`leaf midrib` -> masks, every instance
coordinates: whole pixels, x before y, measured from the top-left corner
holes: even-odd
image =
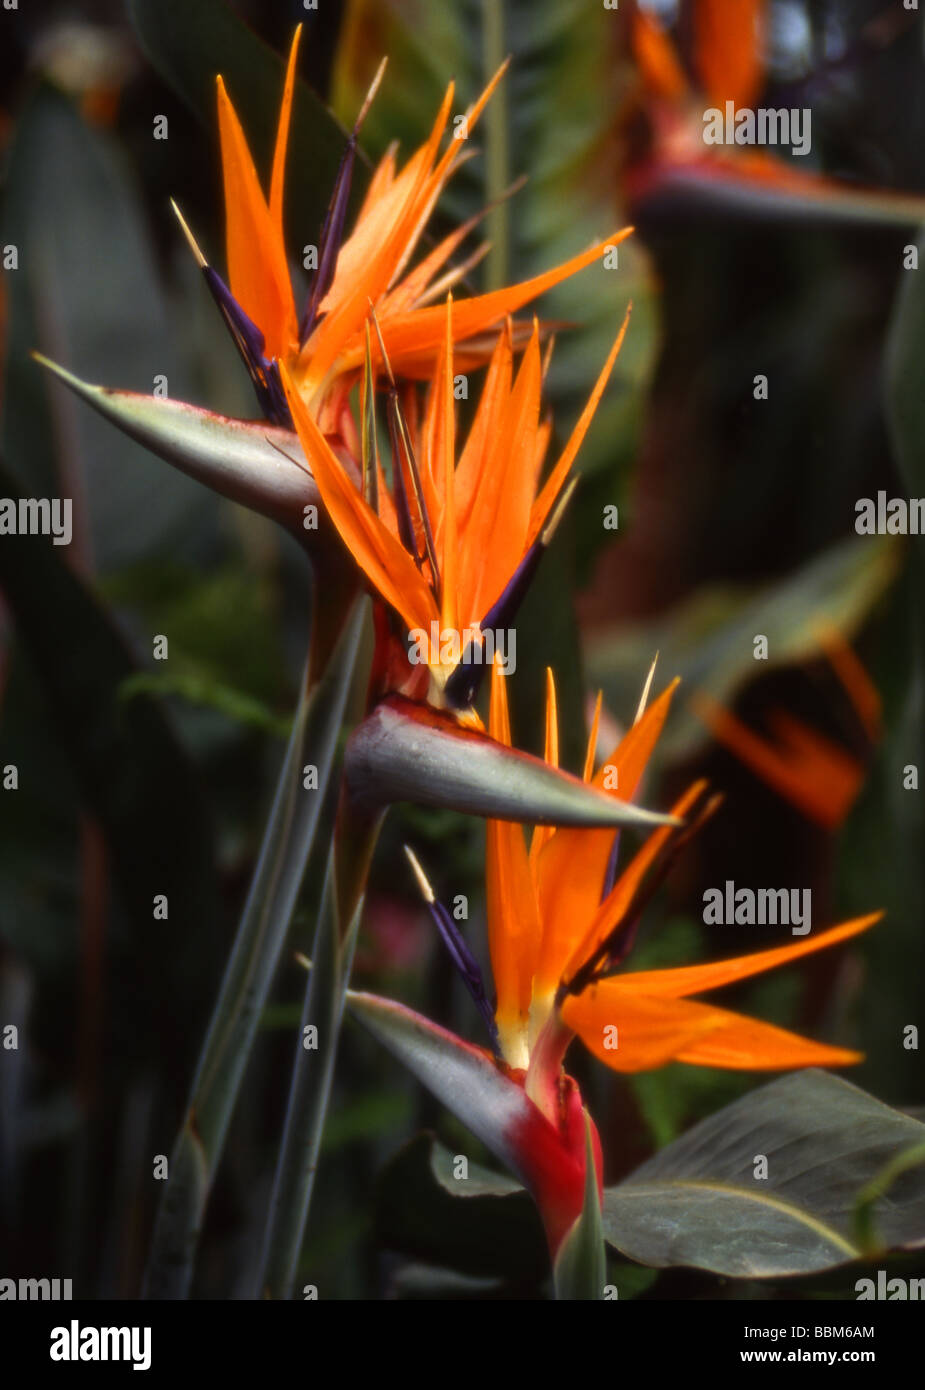
[[[795,1205],[780,1198],[746,1190],[731,1184],[683,1179],[675,1179],[656,1183],[632,1184],[610,1189],[605,1197],[612,1195],[637,1197],[648,1196],[661,1189],[689,1189],[730,1195],[777,1210],[793,1218],[826,1239],[834,1246],[851,1258],[858,1258],[862,1252],[842,1235]]]

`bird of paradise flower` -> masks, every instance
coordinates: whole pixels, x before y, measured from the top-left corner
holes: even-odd
[[[843,1067],[862,1060],[858,1052],[814,1040],[703,1001],[695,997],[839,945],[869,929],[883,915],[877,912],[842,923],[806,940],[730,959],[668,969],[625,971],[645,907],[685,845],[715,811],[720,801],[698,780],[672,806],[673,823],[657,828],[621,869],[619,865],[620,837],[611,830],[535,828],[529,848],[517,823],[489,820],[486,871],[489,952],[497,999],[492,1005],[480,970],[457,923],[437,899],[417,859],[407,851],[433,917],[485,1023],[490,1048],[478,1049],[397,1004],[355,994],[353,1002],[370,1027],[520,1176],[536,1197],[553,1255],[581,1211],[585,1192],[585,1112],[577,1083],[564,1070],[565,1056],[576,1037],[610,1069],[627,1074],[654,1069],[673,1061],[736,1070],[782,1070],[813,1066]],[[657,742],[676,686],[675,681],[647,708],[645,692],[635,722],[596,773],[597,715],[589,741],[583,779],[603,791],[615,784],[621,798],[633,799]],[[420,1035],[439,1036],[444,1051],[476,1063],[489,1100],[483,1105],[445,1083],[449,1063],[430,1068],[421,1050],[405,1047],[386,1010]],[[490,733],[499,743],[511,744],[505,680],[497,663],[492,670]],[[545,760],[556,767],[558,740],[555,686],[549,675]],[[601,1145],[592,1127],[592,1147],[601,1185]]]

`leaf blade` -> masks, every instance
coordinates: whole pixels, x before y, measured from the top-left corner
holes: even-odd
[[[605,1190],[604,1225],[607,1241],[632,1258],[657,1267],[682,1264],[736,1277],[765,1278],[817,1272],[860,1257],[864,1253],[854,1238],[854,1214],[858,1191],[897,1151],[923,1139],[925,1126],[880,1102],[846,1081],[823,1072],[811,1070],[786,1076],[738,1100],[697,1125],[616,1187]],[[893,1201],[875,1208],[881,1235],[887,1246],[925,1243],[925,1182],[920,1174],[907,1173],[893,1190]],[[768,1161],[768,1179],[755,1179],[755,1159],[763,1155]]]

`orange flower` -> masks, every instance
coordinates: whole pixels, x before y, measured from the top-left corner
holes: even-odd
[[[467,710],[486,657],[487,636],[507,623],[567,501],[571,467],[605,387],[627,329],[627,314],[583,412],[555,465],[541,486],[540,476],[551,427],[540,416],[542,365],[536,324],[515,374],[510,325],[503,331],[495,347],[470,432],[457,457],[454,405],[454,347],[457,318],[468,306],[446,301],[442,350],[420,428],[408,428],[392,391],[390,402],[394,495],[388,491],[379,461],[368,460],[365,478],[358,479],[345,468],[315,419],[287,365],[281,365],[282,379],[293,420],[328,514],[374,590],[397,613],[412,637],[411,659],[430,674],[428,699],[436,706]]]
[[[729,960],[667,970],[616,973],[631,948],[643,906],[678,851],[716,805],[703,802],[705,784],[696,782],[671,809],[686,825],[659,827],[617,876],[613,831],[558,829],[536,831],[528,851],[520,826],[489,821],[487,857],[489,944],[497,995],[496,1021],[503,1055],[511,1066],[527,1069],[526,1090],[543,1109],[543,1096],[554,1088],[566,1048],[576,1034],[603,1063],[622,1073],[657,1068],[670,1061],[746,1070],[845,1065],[859,1061],[859,1054],[808,1039],[692,998],[834,945],[867,930],[881,914],[859,918],[793,944]],[[584,777],[624,800],[632,800],[666,717],[675,685],[670,686],[636,721],[595,777],[590,776],[597,731],[593,729]],[[498,667],[493,669],[490,733],[499,742],[510,743],[504,680]],[[555,764],[555,693],[549,677],[547,759]]]
[[[770,8],[768,0],[691,0],[685,64],[674,42],[656,16],[634,5],[630,15],[629,41],[636,67],[642,79],[644,106],[652,137],[652,151],[626,171],[625,187],[631,205],[663,190],[713,192],[714,196],[761,207],[807,210],[815,208],[850,215],[877,216],[888,222],[921,221],[923,201],[918,196],[854,186],[798,167],[798,163],[759,147],[704,145],[704,108],[722,112],[754,109],[766,81],[764,57]]]
[[[465,141],[456,131],[470,135],[504,70],[502,66],[439,152],[453,107],[454,85],[450,83],[428,138],[399,171],[392,148],[374,170],[352,233],[344,238],[344,221],[359,128],[383,72],[382,64],[350,138],[319,241],[318,258],[304,312],[299,315],[289,274],[283,224],[284,173],[300,30],[296,30],[289,56],[268,196],[264,194],[242,129],[222,79],[218,77],[218,105],[226,209],[229,292],[193,245],[249,368],[264,412],[286,424],[277,364],[284,364],[290,382],[327,434],[339,431],[349,389],[363,365],[365,328],[372,304],[394,372],[401,377],[428,378],[440,353],[444,323],[442,306],[432,303],[461,279],[467,267],[446,269],[477,218],[444,238],[408,269],[440,193],[464,157]],[[458,305],[453,324],[457,368],[464,371],[485,361],[500,323],[513,312],[601,256],[605,248],[626,238],[629,228],[555,268],[514,286],[466,299]],[[382,358],[374,350],[374,367],[382,368]]]
[[[762,737],[704,692],[695,692],[691,704],[713,735],[745,765],[809,819],[830,831],[838,828],[849,815],[863,783],[866,769],[863,762],[838,744],[783,710],[772,711],[770,718],[774,741]],[[820,637],[832,666],[871,744],[879,738],[880,700],[877,691],[859,659],[837,632],[827,631]]]
[[[586,1163],[586,1114],[576,1082],[563,1069],[566,1052],[577,1035],[604,1064],[625,1074],[657,1068],[671,1061],[746,1070],[845,1065],[859,1061],[858,1053],[816,1042],[693,998],[848,940],[869,928],[881,914],[854,919],[811,939],[725,961],[668,969],[618,973],[632,946],[643,908],[681,848],[714,808],[715,801],[703,805],[704,783],[696,783],[674,805],[674,822],[658,828],[618,875],[614,830],[538,827],[528,847],[520,824],[489,819],[486,864],[489,948],[497,998],[493,1010],[479,967],[451,913],[440,904],[412,852],[406,849],[434,922],[488,1029],[494,1054],[472,1046],[401,1005],[366,995],[353,996],[378,1034],[527,1184],[539,1206],[553,1255],[582,1209]],[[601,792],[632,801],[666,719],[676,682],[646,709],[651,673],[634,723],[605,764],[593,775],[600,711],[598,700],[583,776]],[[511,746],[505,681],[497,662],[492,668],[491,735],[499,744]],[[555,687],[548,673],[546,761],[556,767],[558,738]],[[602,1165],[598,1134],[587,1119],[599,1190]]]

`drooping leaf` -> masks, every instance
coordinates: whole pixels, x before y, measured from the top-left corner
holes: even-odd
[[[822,1271],[863,1256],[854,1226],[857,1200],[864,1187],[894,1156],[925,1141],[925,1126],[839,1078],[815,1069],[782,1077],[720,1110],[649,1160],[622,1183],[605,1191],[602,1211],[607,1242],[637,1261],[654,1266],[686,1265],[736,1277],[765,1278]],[[887,1191],[869,1205],[869,1227],[878,1250],[925,1246],[925,1170],[918,1166],[899,1174]],[[767,1177],[762,1176],[761,1158],[767,1160]]]
[[[530,824],[649,827],[672,822],[670,818],[609,797],[577,778],[551,768],[543,760],[499,744],[480,732],[461,728],[451,717],[396,696],[381,702],[374,711],[351,735],[345,758],[345,782],[355,806],[372,810],[399,800]]]

